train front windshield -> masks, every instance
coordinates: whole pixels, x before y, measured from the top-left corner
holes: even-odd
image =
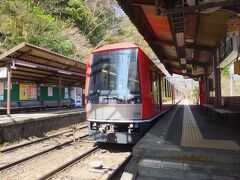
[[[91,67],[89,86],[88,95],[88,99],[96,99],[93,97],[97,97],[104,96],[118,98],[118,100],[123,101],[135,98],[135,102],[140,102],[140,88],[138,68],[137,57],[137,49],[125,49],[121,50],[118,50],[95,53],[93,56]]]

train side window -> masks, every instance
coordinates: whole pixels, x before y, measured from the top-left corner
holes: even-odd
[[[164,87],[163,91],[164,89],[164,97],[166,98],[167,97],[166,90],[166,81],[164,77],[163,81]]]
[[[151,93],[153,97],[153,107],[157,109],[160,107],[160,95],[159,90],[160,92],[159,88],[160,90],[159,82],[160,84],[159,77],[156,71],[151,71],[151,79],[150,77],[151,83]]]
[[[172,97],[172,86],[169,82],[170,88],[169,87],[170,92],[170,97]]]
[[[169,83],[170,82],[166,81],[167,83],[167,96],[169,99],[170,96]]]
[[[162,98],[163,102],[165,99],[165,89],[164,78],[161,78],[161,84]]]

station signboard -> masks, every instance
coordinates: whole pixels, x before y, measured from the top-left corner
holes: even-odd
[[[234,74],[240,74],[240,61],[235,61],[234,64]]]
[[[221,41],[220,45],[221,46],[216,49],[217,63],[218,61],[217,66],[219,68],[224,68],[231,63],[237,58],[238,54],[237,44],[237,40],[235,36],[234,38],[226,37],[225,39]]]
[[[7,67],[0,67],[0,79],[3,79],[7,78]]]
[[[231,32],[236,32],[240,31],[240,17],[236,17],[238,18],[232,18],[228,20],[228,31]]]

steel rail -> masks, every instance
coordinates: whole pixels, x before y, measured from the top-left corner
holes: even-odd
[[[51,178],[52,176],[60,172],[77,163],[84,158],[88,157],[88,156],[97,151],[100,149],[98,145],[97,147],[95,147],[88,151],[84,153],[72,160],[60,166],[55,169],[54,169],[48,173],[39,178],[38,180],[43,180]]]
[[[58,133],[54,135],[43,138],[33,141],[19,145],[12,147],[1,150],[0,149],[0,153],[4,153],[12,151],[17,149],[23,147],[33,144],[41,142],[45,140],[47,140],[58,136],[69,132],[72,132],[72,130],[68,130],[60,133]],[[77,130],[79,130],[87,128],[89,126],[85,126],[81,127],[76,129]]]
[[[117,168],[112,172],[114,173],[112,173],[108,176],[107,180],[115,180],[117,176],[121,171],[122,170],[124,169],[127,164],[130,160],[132,156],[132,154],[130,154]]]
[[[9,168],[19,164],[28,160],[32,159],[41,155],[49,152],[59,148],[63,146],[67,145],[75,141],[73,140],[69,140],[71,141],[68,141],[64,143],[60,144],[48,149],[35,154],[29,156],[24,158],[11,163],[4,166],[0,167],[0,171],[2,171]],[[78,137],[78,138],[82,139],[89,136],[90,135],[85,135]]]

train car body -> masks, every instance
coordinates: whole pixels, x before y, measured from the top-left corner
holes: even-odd
[[[116,44],[108,45],[94,51],[88,59],[85,91],[86,97],[86,112],[90,137],[97,141],[114,143],[133,144],[137,142],[147,131],[154,123],[162,112],[166,111],[176,100],[176,89],[164,77],[164,75],[139,47],[132,43],[120,43]]]

